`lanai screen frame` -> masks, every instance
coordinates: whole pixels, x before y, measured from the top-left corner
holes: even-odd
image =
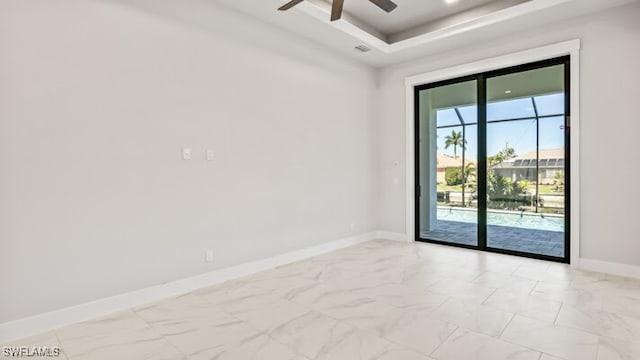
[[[539,115],[538,105],[535,99],[537,97],[551,94],[544,94],[542,95],[520,97],[501,101],[511,101],[515,99],[523,99],[527,98],[531,100],[534,116],[511,118],[492,120],[487,120],[486,124],[511,122],[520,121],[535,120],[536,128],[536,190],[535,213],[539,213],[539,187],[540,183],[539,179],[540,169],[540,119],[549,118],[558,118],[568,116],[564,113],[560,113],[543,115]],[[466,123],[459,106],[455,107],[436,109],[436,111],[449,109],[453,109],[457,117],[459,124],[436,126],[436,130],[443,129],[454,129],[462,126],[462,166],[461,170],[462,174],[462,188],[461,195],[463,208],[467,207],[465,201],[465,190],[466,180],[465,173],[466,169],[465,164],[466,159],[465,155],[466,147],[466,126],[478,126],[479,121]],[[552,94],[565,94],[566,91]]]

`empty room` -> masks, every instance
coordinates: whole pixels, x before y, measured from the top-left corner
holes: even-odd
[[[0,342],[2,359],[177,360],[640,360],[640,170],[637,164],[640,129],[640,0],[0,0]]]

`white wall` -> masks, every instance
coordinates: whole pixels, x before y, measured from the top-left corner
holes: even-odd
[[[404,77],[497,56],[561,41],[577,38],[582,38],[581,67],[581,152],[581,258],[593,259],[640,266],[640,242],[638,238],[638,226],[640,191],[637,181],[640,177],[640,168],[636,166],[638,135],[640,131],[638,100],[638,87],[640,83],[640,4],[617,8],[609,11],[527,32],[512,32],[508,35],[480,43],[470,43],[455,50],[412,62],[386,68],[380,72],[378,81],[379,141],[378,151],[380,166],[379,218],[380,228],[389,231],[405,232],[404,152],[405,148],[405,98]],[[396,186],[393,177],[401,179]]]
[[[34,0],[0,0],[0,290],[0,323],[221,268],[374,230],[376,178],[375,70],[343,59],[325,49],[216,5],[211,1],[166,1]],[[180,159],[182,146],[193,148],[193,160],[187,162]],[[205,148],[215,149],[217,158],[213,163],[203,160]],[[215,263],[204,263],[204,249],[215,250]]]

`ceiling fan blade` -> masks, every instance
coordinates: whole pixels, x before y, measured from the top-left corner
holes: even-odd
[[[305,0],[292,0],[279,8],[278,9],[278,10],[283,11],[289,10],[291,8]]]
[[[344,0],[333,0],[332,7],[331,17],[331,21],[335,21],[341,18],[343,8]]]
[[[371,0],[369,1],[373,3],[379,7],[383,10],[389,13],[390,12],[394,10],[397,6],[393,1],[389,0]]]

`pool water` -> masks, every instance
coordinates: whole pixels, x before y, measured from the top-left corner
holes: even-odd
[[[542,214],[513,212],[498,212],[488,211],[487,216],[487,221],[488,225],[493,225],[552,231],[560,232],[564,232],[565,228],[565,217],[555,215],[551,216]],[[437,209],[437,220],[455,221],[469,223],[477,223],[477,211],[470,209],[440,208]]]

